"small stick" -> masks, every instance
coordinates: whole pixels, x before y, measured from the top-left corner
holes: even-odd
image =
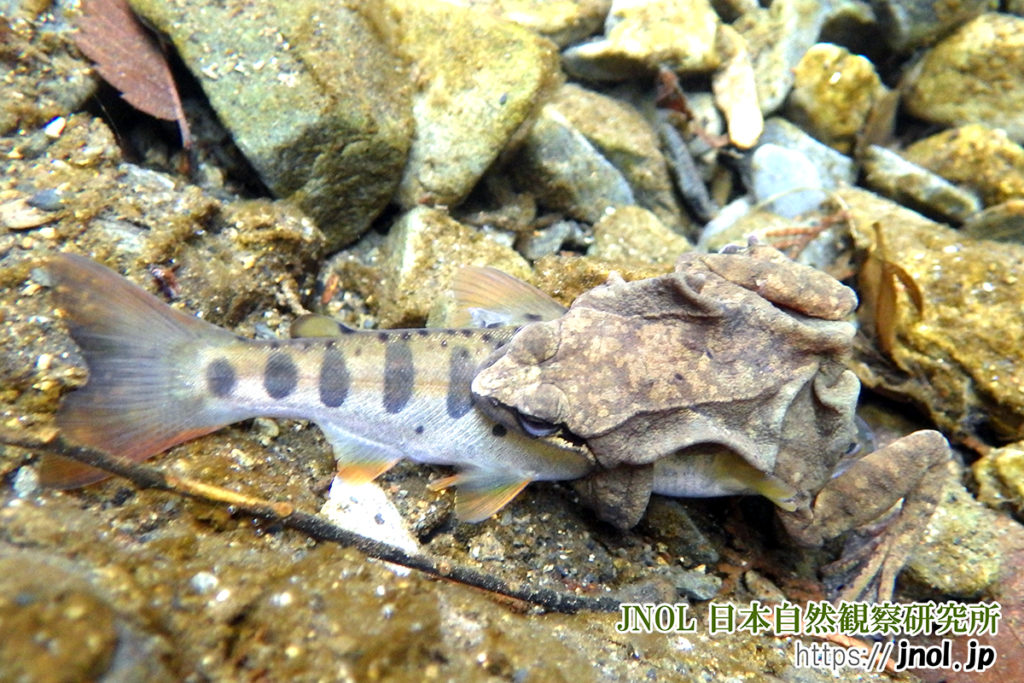
[[[354,533],[316,515],[297,511],[290,503],[269,501],[194,480],[166,475],[157,468],[115,457],[98,450],[70,443],[62,438],[56,430],[34,435],[0,426],[0,444],[31,450],[42,450],[62,456],[125,478],[140,488],[168,491],[206,502],[233,507],[242,512],[272,521],[317,539],[355,548],[367,556],[420,571],[430,576],[466,585],[538,606],[549,611],[572,613],[579,611],[617,611],[621,603],[613,597],[588,597],[542,588],[508,584],[496,577],[422,554],[411,554],[395,546]]]

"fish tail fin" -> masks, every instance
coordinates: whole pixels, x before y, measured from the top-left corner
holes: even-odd
[[[480,522],[490,517],[512,500],[531,481],[503,472],[493,472],[481,469],[473,469],[435,481],[427,487],[435,491],[453,486],[457,486],[456,507],[456,517],[463,522]]]
[[[246,417],[208,400],[204,384],[196,384],[195,352],[205,346],[238,343],[234,334],[178,311],[104,267],[82,256],[61,254],[50,259],[46,267],[52,281],[56,303],[63,310],[73,339],[78,344],[90,371],[86,386],[67,395],[58,411],[56,420],[62,433],[68,440],[135,461],[142,461],[170,447]],[[109,476],[102,471],[61,458],[45,460],[40,469],[41,484],[58,488],[75,488]]]

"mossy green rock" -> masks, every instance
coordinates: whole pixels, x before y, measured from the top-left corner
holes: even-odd
[[[404,70],[356,3],[325,4],[301,0],[292,4],[260,0],[215,2],[180,0],[132,0],[132,8],[171,39],[185,63],[199,81],[211,103],[256,171],[275,195],[292,199],[321,226],[333,246],[339,246],[355,239],[386,205],[397,186],[407,155],[412,132],[408,87]]]

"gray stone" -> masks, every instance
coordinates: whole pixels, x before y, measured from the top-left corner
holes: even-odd
[[[981,199],[975,194],[960,188],[928,170],[908,161],[895,152],[873,144],[866,151],[863,158],[867,184],[876,191],[927,215],[937,216],[951,223],[963,223],[970,215],[982,209]]]
[[[853,184],[857,176],[857,168],[853,159],[818,141],[784,118],[774,117],[766,122],[765,129],[759,141],[763,144],[774,144],[800,153],[812,162],[817,169],[822,182],[822,186],[828,189],[844,184]]]
[[[1003,129],[1016,141],[1024,141],[1024,65],[1024,18],[994,13],[979,16],[934,46],[908,78],[903,102],[910,113],[925,120],[951,126],[976,123]]]
[[[541,203],[551,209],[562,211],[575,218],[590,223],[596,223],[609,207],[636,204],[633,192],[623,175],[552,105],[545,105],[525,141],[513,169],[518,183],[524,188],[536,194]]]
[[[907,51],[930,43],[949,31],[985,12],[998,10],[999,0],[955,0],[938,3],[933,0],[876,0],[873,4],[878,21],[883,29],[888,44],[896,51]]]
[[[406,209],[423,204],[456,205],[462,201],[524,123],[535,113],[537,104],[558,79],[558,56],[551,43],[521,26],[442,1],[388,0],[399,50],[414,64],[418,88],[413,96],[413,113],[416,129],[397,199]]]
[[[623,175],[630,187],[638,205],[651,210],[664,224],[681,233],[690,227],[690,223],[676,201],[666,161],[659,147],[657,135],[640,112],[626,102],[594,92],[573,84],[567,84],[557,91],[551,101],[553,107],[562,115]]]
[[[762,144],[754,151],[750,161],[750,189],[759,203],[764,202],[764,208],[784,217],[791,218],[817,208],[826,197],[826,193],[822,191],[823,183],[814,164],[802,153],[772,144]]]
[[[132,7],[160,31],[169,36],[237,144],[275,196],[292,199],[317,222],[334,247],[350,242],[365,230],[393,195],[406,159],[412,130],[407,82],[403,69],[366,18],[348,7],[303,0],[295,3],[237,0],[223,2],[175,0],[133,0]]]

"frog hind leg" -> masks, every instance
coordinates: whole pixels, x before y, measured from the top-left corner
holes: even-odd
[[[891,599],[896,578],[920,539],[936,507],[945,482],[944,472],[951,455],[948,444],[941,434],[932,430],[922,430],[906,436],[864,457],[826,485],[815,498],[810,515],[795,513],[791,516],[783,515],[783,522],[797,541],[805,545],[819,545],[848,531],[853,531],[839,560],[825,567],[823,573],[831,600],[882,602]]]

